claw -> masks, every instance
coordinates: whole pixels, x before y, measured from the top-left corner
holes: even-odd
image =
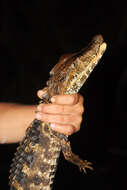
[[[80,164],[77,164],[81,172],[82,171],[85,173],[87,173],[86,169],[88,168],[89,169],[93,171],[93,167],[89,165],[93,165],[92,164],[91,162],[87,162],[86,160],[82,161],[84,160],[80,160],[79,163]]]
[[[88,169],[93,170],[92,163],[87,161],[88,160],[81,160],[78,156],[73,153],[72,154],[70,143],[69,141],[65,141],[65,139],[62,139],[62,145],[61,143],[62,149],[62,151],[64,155],[65,159],[74,164],[78,166],[81,172],[82,171],[85,173],[87,173],[86,169]]]

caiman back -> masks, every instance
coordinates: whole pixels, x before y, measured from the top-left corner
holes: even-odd
[[[72,153],[70,143],[67,136],[56,132],[51,129],[48,123],[35,119],[27,129],[26,134],[24,138],[21,142],[18,148],[12,163],[10,173],[10,190],[51,190],[58,162],[59,154],[62,149],[65,159],[75,164],[82,170],[85,172],[87,168],[92,170],[91,163],[85,160],[81,160],[78,156]],[[50,101],[51,97],[57,94],[70,94],[77,93],[85,82],[94,68],[97,64],[106,49],[106,44],[103,40],[102,35],[97,35],[92,39],[91,43],[87,47],[76,53],[65,56],[62,56],[50,73],[50,77],[46,84],[46,87],[44,88],[45,92],[40,103],[51,103]]]

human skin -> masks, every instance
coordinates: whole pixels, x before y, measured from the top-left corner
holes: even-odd
[[[52,104],[41,104],[37,106],[38,105],[26,105],[11,103],[0,103],[0,143],[16,143],[21,141],[25,134],[25,132],[27,128],[32,121],[32,120],[36,118],[50,123],[50,127],[54,130],[58,132],[63,133],[67,135],[70,135],[80,130],[80,126],[82,121],[82,115],[84,111],[83,101],[83,97],[79,94],[75,94],[71,95],[60,95],[54,96],[52,100],[51,98]],[[37,94],[41,98],[43,93],[45,93],[41,90],[39,90]],[[36,111],[37,113],[34,112]]]

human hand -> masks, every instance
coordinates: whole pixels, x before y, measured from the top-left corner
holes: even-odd
[[[52,104],[44,104],[44,103],[37,106],[37,109],[36,118],[45,122],[49,122],[52,129],[60,133],[62,133],[66,135],[70,135],[80,130],[80,126],[82,121],[82,115],[84,111],[83,100],[84,100],[82,96],[79,94],[73,94],[69,95],[56,95],[53,97],[51,99]],[[41,98],[44,93],[42,90],[39,90],[37,94]]]

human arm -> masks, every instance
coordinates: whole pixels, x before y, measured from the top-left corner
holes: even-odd
[[[41,120],[55,124],[55,128],[54,126],[53,129],[61,133],[65,134],[70,135],[79,130],[82,119],[82,114],[84,110],[83,105],[83,98],[82,96],[78,94],[73,94],[75,95],[59,95],[55,96],[56,101],[51,104],[42,104],[38,106],[33,105],[24,105],[12,103],[0,103],[0,143],[12,143],[21,141],[24,135],[27,128],[32,121],[35,117]],[[41,97],[43,93],[43,91],[39,91],[37,96]],[[35,115],[35,112],[36,108],[39,112]]]
[[[0,103],[0,143],[13,143],[21,141],[21,140],[25,134],[25,132],[31,121],[35,118],[35,114],[34,111],[36,110],[36,106],[34,105],[26,105],[11,103]]]

